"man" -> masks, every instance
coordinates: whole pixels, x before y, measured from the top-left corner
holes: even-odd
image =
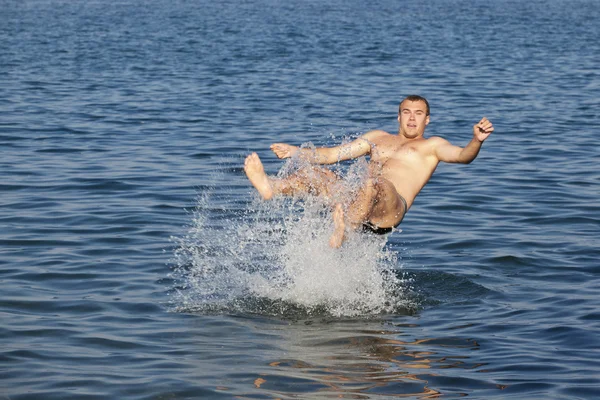
[[[373,130],[350,142],[339,146],[311,149],[280,143],[273,144],[270,148],[280,158],[289,158],[296,154],[313,164],[331,164],[370,155],[369,176],[345,211],[340,201],[334,201],[334,230],[329,243],[332,247],[340,247],[345,239],[346,223],[353,229],[361,228],[377,233],[387,233],[399,225],[415,198],[431,177],[439,162],[468,164],[476,158],[483,143],[494,130],[492,123],[484,117],[473,128],[473,139],[463,148],[453,145],[441,137],[424,138],[424,132],[431,119],[428,101],[420,96],[412,95],[407,97],[400,103],[398,117],[399,131],[396,136],[381,130]],[[289,195],[310,192],[330,199],[335,197],[335,185],[340,178],[330,170],[312,165],[284,179],[276,179],[267,176],[257,154],[253,153],[246,158],[244,169],[250,181],[265,201],[278,194]]]

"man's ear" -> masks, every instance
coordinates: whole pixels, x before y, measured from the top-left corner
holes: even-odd
[[[425,123],[426,127],[429,123],[430,121],[430,116],[428,115],[426,118]]]

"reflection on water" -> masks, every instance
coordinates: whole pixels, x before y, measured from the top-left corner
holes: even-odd
[[[420,329],[418,325],[410,324],[391,325],[376,321],[308,321],[275,327],[281,349],[276,354],[285,354],[285,356],[267,360],[265,369],[256,374],[251,381],[252,388],[243,388],[246,397],[259,393],[285,397],[295,397],[309,394],[310,398],[371,398],[375,396],[433,398],[444,395],[468,395],[464,390],[475,386],[480,389],[501,390],[506,386],[483,380],[482,368],[485,364],[478,359],[479,344],[475,339],[456,337],[432,338],[416,338],[412,335]],[[471,372],[477,373],[474,379]]]

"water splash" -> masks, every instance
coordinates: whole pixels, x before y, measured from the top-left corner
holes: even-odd
[[[229,211],[225,223],[215,219],[215,205],[209,192],[199,199],[191,226],[186,236],[175,239],[177,243],[174,260],[174,276],[179,284],[175,291],[175,307],[176,311],[253,313],[298,318],[323,314],[338,316],[375,315],[383,313],[406,312],[416,307],[407,295],[408,285],[397,272],[398,254],[386,248],[385,237],[351,233],[341,249],[330,249],[328,241],[333,229],[330,207],[315,197],[277,199],[267,202],[256,200],[240,212]],[[350,170],[347,175],[359,180],[364,174]],[[280,174],[289,174],[292,163],[287,163]],[[349,191],[357,185],[348,182]]]

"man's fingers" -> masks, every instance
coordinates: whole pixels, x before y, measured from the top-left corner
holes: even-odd
[[[487,133],[488,132],[492,132],[494,129],[492,123],[485,117],[481,119],[481,121],[477,124],[479,128],[479,129]]]

